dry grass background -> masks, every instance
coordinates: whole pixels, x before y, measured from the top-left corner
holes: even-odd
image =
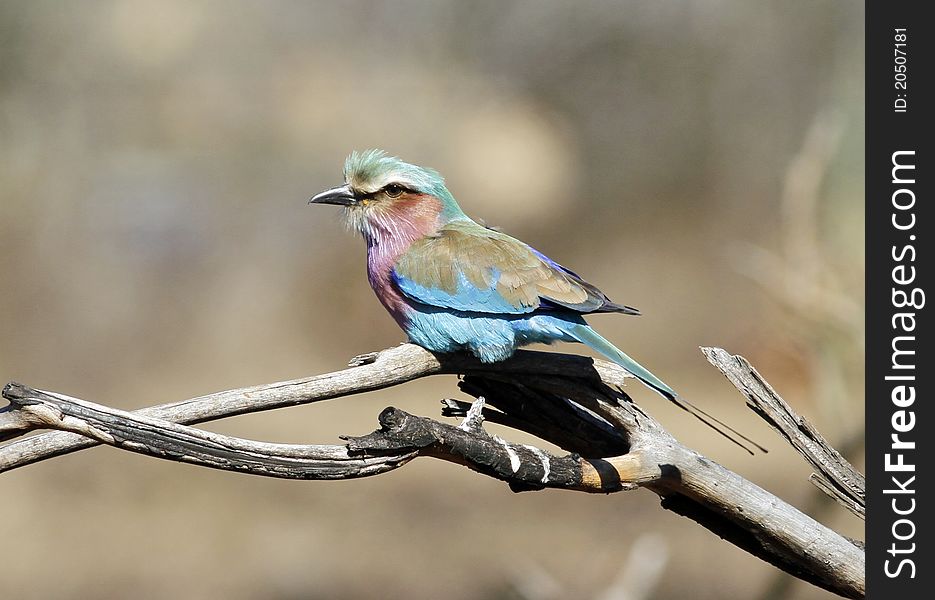
[[[0,3],[0,377],[129,409],[218,390],[336,370],[352,355],[398,343],[403,338],[366,286],[362,244],[342,230],[335,212],[305,206],[306,197],[339,181],[343,157],[351,150],[375,146],[442,171],[466,211],[523,238],[601,286],[612,298],[642,308],[643,318],[596,317],[596,326],[683,394],[769,445],[772,453],[749,459],[641,388],[632,394],[685,441],[800,507],[813,506],[807,466],[741,406],[742,400],[699,355],[698,345],[719,345],[750,358],[790,402],[838,444],[858,440],[863,418],[861,323],[863,251],[863,7],[842,1],[549,2],[290,2],[117,0],[69,3],[40,0]],[[642,492],[599,497],[557,492],[511,494],[504,485],[452,466],[422,461],[376,479],[340,483],[286,482],[200,470],[100,448],[0,475],[2,598],[600,598],[634,564],[630,550],[657,546],[667,560],[649,598],[757,598],[775,583],[773,569],[657,506],[656,496]],[[378,411],[390,403],[421,414],[437,415],[439,398],[457,393],[451,379],[436,379],[353,399],[211,424],[214,429],[258,439],[321,443],[373,430]],[[861,536],[862,524],[838,509],[814,513],[850,534]],[[786,597],[820,599],[829,595],[796,582]]]

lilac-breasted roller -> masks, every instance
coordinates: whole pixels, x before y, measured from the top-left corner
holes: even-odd
[[[315,195],[309,203],[343,205],[348,225],[362,234],[367,244],[367,266],[369,282],[380,301],[413,342],[433,352],[446,353],[467,349],[483,362],[496,362],[510,357],[518,347],[537,342],[549,344],[558,341],[583,343],[616,363],[652,389],[684,408],[696,408],[679,401],[670,387],[591,328],[583,318],[590,313],[640,314],[636,309],[610,301],[597,287],[518,239],[479,224],[464,214],[437,171],[407,163],[378,150],[351,153],[344,164],[344,184]]]

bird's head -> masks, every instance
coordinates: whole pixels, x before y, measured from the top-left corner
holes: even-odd
[[[466,217],[445,185],[442,176],[434,170],[407,163],[380,150],[367,150],[350,154],[344,163],[344,184],[322,192],[309,200],[310,204],[331,204],[344,206],[346,219],[350,227],[359,231],[369,240],[379,243],[382,239],[400,235],[417,237],[431,234],[446,223]]]

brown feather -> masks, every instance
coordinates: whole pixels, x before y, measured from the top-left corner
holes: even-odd
[[[471,222],[449,224],[434,236],[416,241],[397,263],[396,270],[400,275],[427,287],[439,288],[450,294],[457,293],[458,273],[462,273],[470,284],[480,289],[490,289],[497,274],[496,291],[507,301],[515,307],[538,308],[542,299],[584,312],[618,310],[597,288],[547,263],[525,244],[503,233],[480,227]]]

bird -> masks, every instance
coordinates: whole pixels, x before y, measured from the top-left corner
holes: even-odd
[[[639,315],[638,309],[611,301],[601,290],[533,247],[505,233],[476,222],[464,213],[438,171],[406,162],[379,149],[352,152],[344,162],[344,183],[311,197],[308,204],[342,205],[347,226],[362,235],[366,243],[368,280],[378,299],[412,342],[434,353],[468,351],[485,364],[507,360],[519,347],[534,343],[579,342],[609,359],[661,396],[691,413],[748,451],[750,450],[707,421],[706,417],[743,436],[678,396],[672,388],[593,329],[585,320],[585,315],[604,313]]]

